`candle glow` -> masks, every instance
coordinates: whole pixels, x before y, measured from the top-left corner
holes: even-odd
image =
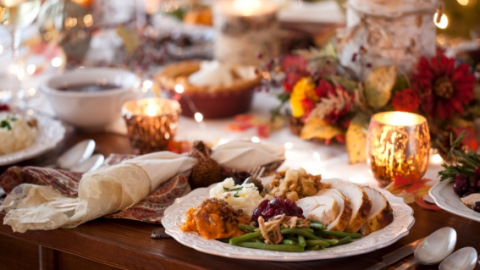
[[[232,5],[234,9],[241,13],[241,15],[246,16],[251,16],[257,14],[261,12],[262,8],[261,2],[258,0],[234,0]]]
[[[367,161],[372,171],[374,176],[382,186],[386,186],[398,176],[407,177],[412,177],[416,179],[421,179],[427,169],[429,163],[430,147],[430,136],[427,122],[424,116],[411,113],[401,112],[384,112],[373,115],[371,119],[367,136]]]
[[[157,115],[158,108],[157,107],[153,102],[148,102],[148,104],[145,109],[145,114],[148,116],[153,116]]]
[[[144,154],[165,149],[174,136],[178,125],[178,120],[181,110],[180,105],[177,101],[158,98],[145,98],[147,99],[135,100],[126,102],[123,107],[124,114],[123,117],[126,124],[130,142],[135,151],[140,154]]]

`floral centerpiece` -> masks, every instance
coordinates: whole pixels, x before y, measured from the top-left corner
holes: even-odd
[[[478,114],[477,102],[474,98],[474,88],[475,80],[467,64],[457,64],[455,59],[446,57],[440,50],[436,56],[429,59],[421,57],[414,71],[410,74],[399,74],[395,66],[385,66],[374,69],[364,80],[355,79],[348,70],[340,65],[333,45],[329,44],[323,48],[299,51],[264,63],[259,70],[268,83],[281,85],[282,91],[278,96],[281,102],[273,111],[273,116],[287,115],[292,132],[304,139],[321,141],[327,144],[333,141],[345,143],[351,163],[362,162],[366,160],[365,153],[366,133],[371,115],[381,111],[403,111],[417,113],[426,117],[430,128],[433,148],[449,150],[450,134],[459,135],[463,130],[466,135],[461,146],[475,150],[478,146],[475,136],[475,128],[473,120]]]

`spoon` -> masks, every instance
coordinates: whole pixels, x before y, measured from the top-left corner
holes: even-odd
[[[104,155],[100,154],[95,154],[86,160],[80,163],[75,165],[71,168],[69,169],[72,171],[84,173],[90,172],[95,170],[100,167],[103,163],[105,159]]]
[[[439,263],[446,257],[454,250],[456,244],[457,236],[456,232],[453,228],[449,227],[444,227],[437,230],[431,234],[415,249],[414,253],[414,257],[396,269],[408,269],[416,264],[430,265]]]
[[[465,247],[456,251],[440,263],[439,268],[441,270],[470,270],[474,269],[477,262],[477,252],[475,248],[471,247]]]
[[[76,144],[71,148],[64,152],[57,160],[56,165],[63,169],[69,169],[78,164],[83,162],[89,158],[93,153],[95,149],[95,141],[91,139],[83,140]]]

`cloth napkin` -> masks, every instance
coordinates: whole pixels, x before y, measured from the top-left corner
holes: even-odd
[[[78,188],[78,197],[67,197],[51,186],[45,186],[26,184],[14,188],[1,205],[0,210],[8,211],[4,219],[4,224],[10,225],[14,231],[23,232],[28,230],[43,229],[47,230],[62,227],[74,227],[93,219],[128,208],[148,196],[148,194],[162,183],[179,173],[191,169],[195,163],[196,159],[170,152],[156,152],[128,160],[116,165],[108,167],[83,175]]]
[[[217,161],[221,165],[230,168],[239,170],[250,171],[254,168],[263,165],[274,163],[280,160],[283,161],[284,152],[284,148],[281,146],[273,144],[260,143],[256,143],[249,141],[233,141],[228,143],[215,146],[212,150],[211,158]]]
[[[189,192],[188,177],[196,159],[183,155],[170,152],[158,152],[132,158],[118,155],[108,159],[110,164],[115,164],[81,176],[75,173],[48,168],[30,167],[12,167],[0,176],[0,184],[9,195],[5,199],[0,209],[7,212],[3,223],[10,225],[14,231],[23,232],[30,230],[47,230],[61,227],[68,228],[75,227],[90,220],[104,216],[114,218],[125,218],[148,222],[159,223],[163,215],[163,211],[178,197],[182,196]],[[262,165],[278,167],[283,161],[283,148],[264,144],[248,142],[238,142],[234,141],[212,149],[212,157],[216,154],[214,159],[222,166],[228,165],[233,167],[226,170],[249,170],[255,166]],[[251,154],[251,160],[245,157]]]

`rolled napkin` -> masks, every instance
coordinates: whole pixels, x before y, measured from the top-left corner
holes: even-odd
[[[284,162],[284,150],[283,146],[271,144],[260,143],[256,143],[249,141],[234,141],[218,145],[212,148],[211,158],[217,161],[221,166],[239,170],[249,171],[258,166],[262,166],[280,161]]]
[[[19,185],[6,197],[0,208],[7,212],[3,223],[10,225],[14,231],[23,232],[30,230],[47,230],[61,227],[70,228],[105,215],[114,213],[132,206],[149,195],[159,185],[178,174],[188,170],[195,164],[196,159],[170,152],[156,152],[124,161],[120,164],[105,168],[83,175],[78,188],[78,197],[74,198],[65,196],[50,186],[43,186],[28,184]]]

